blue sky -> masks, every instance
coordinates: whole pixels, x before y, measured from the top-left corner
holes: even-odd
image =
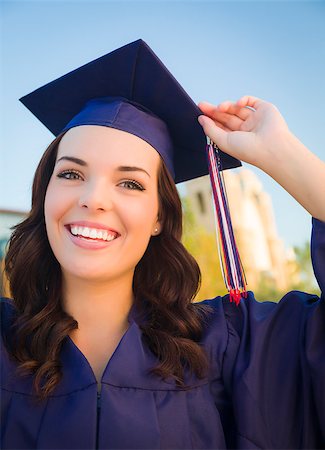
[[[293,133],[321,158],[325,161],[325,88],[325,1],[273,1],[153,1],[35,1],[0,1],[1,25],[1,101],[0,208],[29,210],[33,174],[43,152],[54,137],[17,101],[20,97],[73,69],[140,37],[148,43],[195,101],[206,100],[215,103],[225,100],[234,100],[247,93],[273,102],[280,109]],[[310,238],[310,216],[279,186],[270,178],[257,169],[251,169],[260,176],[264,187],[272,197],[279,233],[288,245],[300,244]]]

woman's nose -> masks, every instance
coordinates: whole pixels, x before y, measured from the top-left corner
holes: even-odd
[[[93,210],[101,210],[105,211],[111,209],[112,205],[111,193],[107,185],[104,181],[95,181],[97,182],[88,183],[81,194],[79,200],[79,206]]]

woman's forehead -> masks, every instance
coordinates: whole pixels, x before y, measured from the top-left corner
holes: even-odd
[[[107,162],[132,165],[140,163],[152,169],[158,167],[160,157],[157,151],[148,143],[142,139],[130,133],[116,129],[108,127],[92,125],[73,127],[63,136],[58,148],[57,160],[64,156],[72,156],[93,161],[101,161],[103,164]]]

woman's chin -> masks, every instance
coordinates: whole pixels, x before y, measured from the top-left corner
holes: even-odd
[[[61,267],[62,269],[63,279],[67,282],[71,283],[75,282],[80,284],[81,283],[93,283],[97,285],[101,283],[108,283],[112,281],[121,280],[132,279],[134,273],[134,269],[121,271],[116,271],[116,267],[111,269],[108,268],[104,271],[102,267],[97,268],[95,267],[91,268],[91,267],[86,268],[84,267],[73,267],[73,269],[69,268],[68,270]]]
[[[85,268],[81,268],[80,270],[75,270],[63,271],[66,281],[71,281],[75,280],[79,282],[86,283],[92,283],[108,282],[116,278],[117,274],[96,270],[85,270]]]

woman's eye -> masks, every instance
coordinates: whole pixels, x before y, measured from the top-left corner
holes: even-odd
[[[61,172],[56,176],[59,178],[70,179],[74,180],[76,179],[80,179],[82,178],[80,173],[78,171],[72,170],[66,170],[62,172]]]
[[[133,189],[142,191],[146,189],[141,185],[141,184],[134,180],[127,180],[120,183],[120,184],[128,189],[135,190]]]

